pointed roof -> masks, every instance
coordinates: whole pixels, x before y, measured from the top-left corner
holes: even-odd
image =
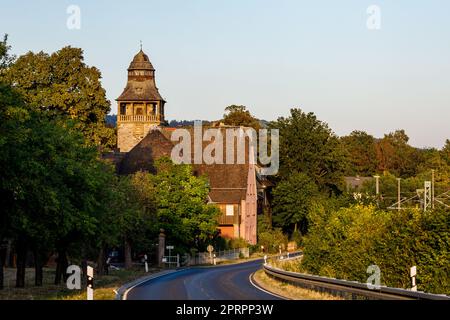
[[[156,85],[154,77],[154,72],[155,70],[148,57],[141,49],[134,57],[129,66],[128,71],[138,70],[151,71],[150,73],[143,76],[134,76],[129,74],[127,84],[121,95],[115,101],[166,101],[161,96]]]
[[[149,59],[149,58],[141,49],[134,57],[128,69],[129,71],[132,70],[150,70],[154,71],[155,70]]]

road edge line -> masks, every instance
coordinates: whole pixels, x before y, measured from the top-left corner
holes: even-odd
[[[130,291],[140,285],[146,282],[148,282],[154,279],[156,279],[167,275],[176,273],[187,269],[188,268],[185,268],[181,269],[175,270],[171,272],[164,272],[158,275],[159,274],[154,274],[154,276],[149,276],[149,277],[138,282],[125,290],[123,294],[116,300],[127,300],[127,296],[129,292]],[[126,285],[125,283],[124,287]],[[119,289],[118,292],[120,289],[119,287]]]
[[[253,279],[253,277],[256,272],[253,273],[249,275],[249,280],[252,285],[259,290],[276,297],[285,300],[293,300],[291,299],[277,294],[273,292],[271,292],[267,290],[262,288],[261,286],[257,285]]]

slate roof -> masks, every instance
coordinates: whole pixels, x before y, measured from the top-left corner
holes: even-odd
[[[211,190],[209,195],[212,202],[219,203],[240,203],[240,201],[245,199],[249,166],[248,161],[248,148],[246,148],[246,164],[193,164],[193,169],[195,176],[206,175],[209,181]],[[126,154],[118,167],[120,174],[131,174],[140,170],[147,171],[154,173],[156,171],[154,167],[154,161],[163,156],[170,156],[173,147],[176,142],[173,142],[169,139],[174,129],[170,128],[159,128],[150,131],[148,135],[130,151]],[[193,145],[194,141],[192,141],[191,151],[194,151]],[[211,142],[203,142],[204,147]],[[192,132],[193,128],[186,128]]]
[[[160,94],[156,85],[153,72],[153,76],[148,75],[142,76],[128,76],[127,84],[121,95],[115,101],[164,101]],[[128,71],[138,70],[149,71],[154,72],[155,70],[148,57],[141,49],[135,56],[131,62]]]
[[[134,57],[128,69],[129,71],[132,70],[150,70],[154,71],[155,70],[148,57],[141,49]]]
[[[119,101],[164,101],[155,85],[153,80],[146,79],[148,80],[128,80],[127,84],[121,95],[115,100]]]

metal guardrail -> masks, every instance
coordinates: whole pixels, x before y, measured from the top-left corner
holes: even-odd
[[[367,284],[354,281],[343,280],[318,276],[287,271],[266,264],[262,267],[266,273],[271,276],[291,283],[298,286],[318,291],[322,291],[328,292],[334,295],[342,296],[347,298],[356,299],[360,297],[371,299],[394,300],[415,300],[419,299],[426,300],[450,300],[450,296],[437,294],[431,294],[423,292],[382,286],[378,288],[370,289],[368,288]]]

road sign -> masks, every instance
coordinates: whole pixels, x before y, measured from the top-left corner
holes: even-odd
[[[214,247],[212,245],[208,245],[207,250],[209,252],[210,252],[214,251]]]
[[[174,248],[174,246],[166,246],[166,249],[171,250],[175,249]]]

